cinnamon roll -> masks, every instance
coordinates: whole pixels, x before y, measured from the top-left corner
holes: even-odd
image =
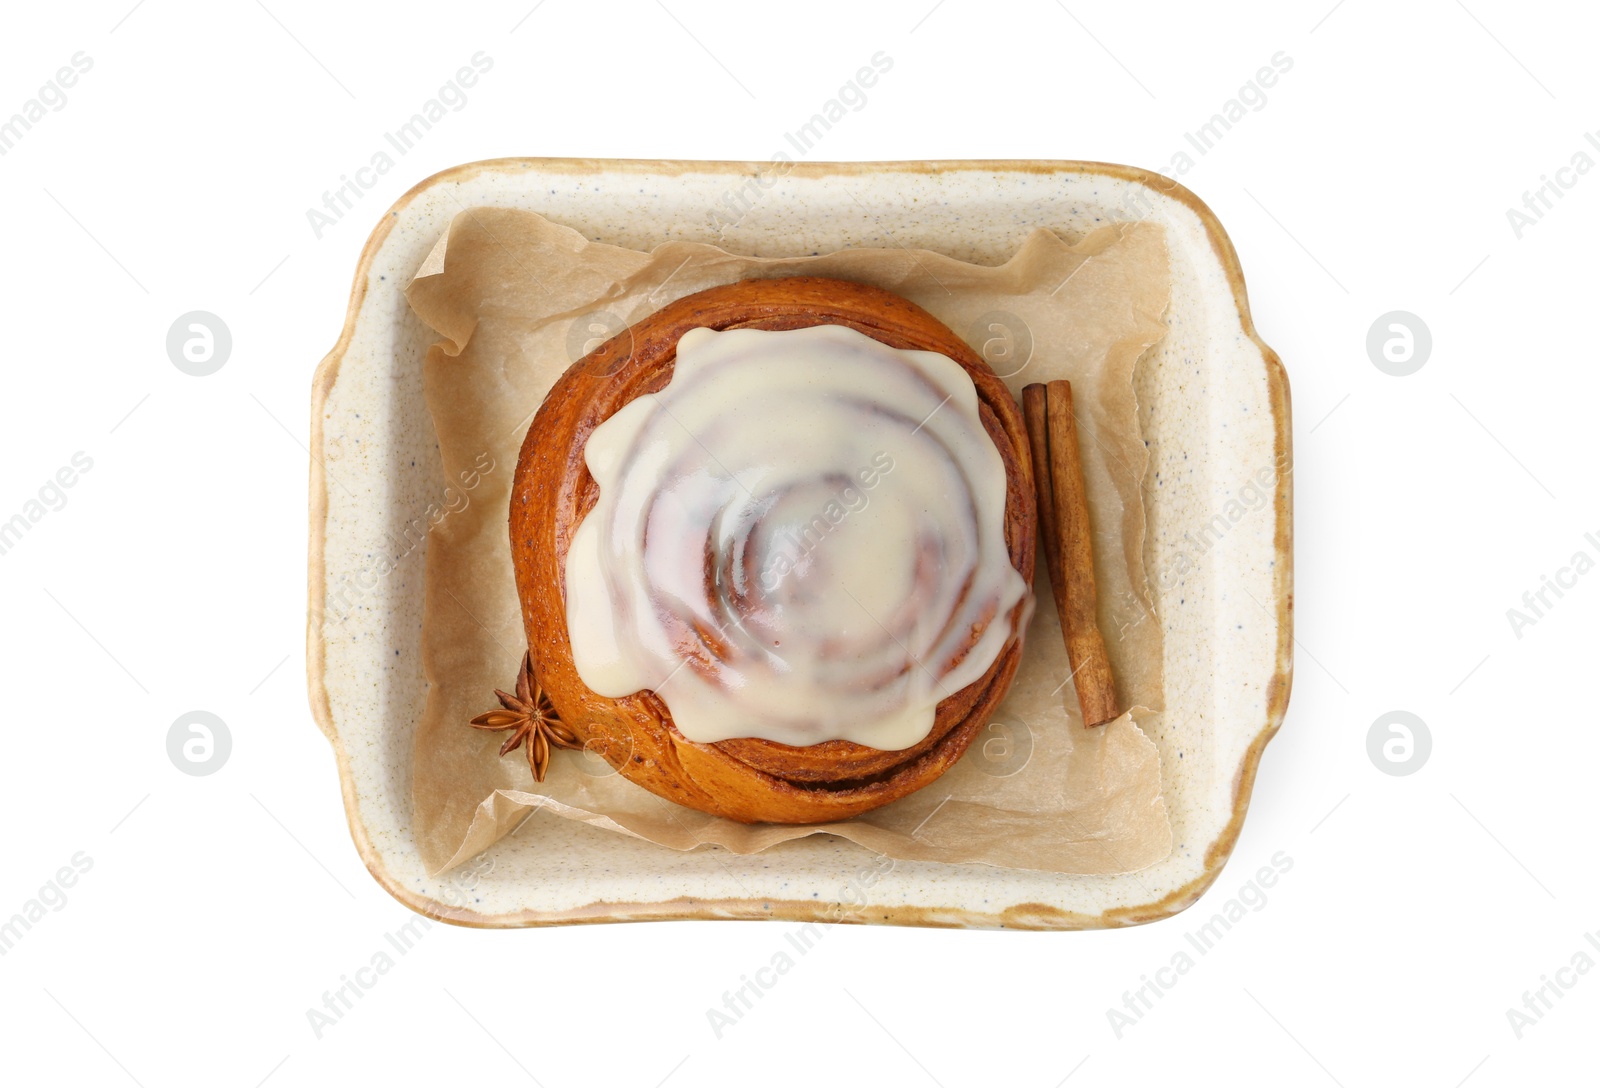
[[[1005,694],[1019,662],[1034,561],[1033,485],[1027,436],[1019,411],[1003,383],[963,341],[921,308],[880,288],[816,277],[748,281],[703,291],[666,306],[575,363],[547,395],[522,446],[513,487],[510,543],[536,678],[566,726],[631,780],[676,803],[746,822],[809,823],[848,818],[933,782],[960,757]]]

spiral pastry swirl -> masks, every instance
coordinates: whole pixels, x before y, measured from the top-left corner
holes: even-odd
[[[617,698],[648,687],[665,702],[680,733],[704,744],[751,736],[800,747],[840,739],[880,749],[905,749],[928,736],[937,703],[983,675],[1013,634],[1004,618],[1028,591],[1007,555],[1004,533],[1005,468],[980,419],[975,385],[958,363],[934,352],[898,350],[845,326],[823,325],[784,331],[691,329],[678,341],[676,370],[665,390],[634,400],[591,434],[584,454],[601,496],[575,535],[567,565],[568,624],[578,674],[598,694]]]
[[[841,281],[799,277],[736,283],[679,299],[574,364],[547,397],[524,442],[513,487],[510,543],[537,677],[567,725],[634,782],[678,803],[748,822],[820,822],[861,813],[930,783],[960,757],[1004,695],[1018,664],[1034,558],[1031,466],[1021,416],[1006,388],[968,346],[926,312],[887,291]]]

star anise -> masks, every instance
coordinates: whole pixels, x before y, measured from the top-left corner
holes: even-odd
[[[490,711],[473,718],[470,723],[475,728],[491,731],[513,731],[498,753],[503,757],[527,742],[526,752],[530,768],[536,781],[544,782],[550,761],[551,747],[582,750],[583,744],[572,731],[560,721],[551,701],[535,680],[530,653],[525,653],[516,684],[516,695],[496,689],[495,693],[504,709]]]

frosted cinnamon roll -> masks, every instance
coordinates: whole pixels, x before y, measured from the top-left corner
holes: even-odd
[[[1017,666],[1033,564],[1033,489],[1025,430],[1008,390],[971,349],[925,311],[886,291],[841,281],[797,278],[737,283],[686,297],[647,318],[568,370],[536,415],[520,456],[510,512],[513,555],[535,674],[566,726],[638,784],[689,807],[745,821],[815,822],[848,817],[919,789],[957,760],[1003,696]]]

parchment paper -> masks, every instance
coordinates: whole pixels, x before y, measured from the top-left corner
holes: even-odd
[[[517,827],[535,808],[682,850],[713,843],[744,854],[815,832],[840,835],[894,858],[966,862],[1075,874],[1113,874],[1144,868],[1169,855],[1173,839],[1161,795],[1159,753],[1133,720],[1161,708],[1161,642],[1142,563],[1144,523],[1141,489],[1147,458],[1139,430],[1132,377],[1137,359],[1162,336],[1170,286],[1164,233],[1155,223],[1127,222],[1103,228],[1072,245],[1047,230],[1036,230],[1003,266],[978,266],[919,249],[854,249],[805,258],[750,258],[698,243],[669,242],[647,253],[601,244],[531,212],[476,207],[459,214],[407,288],[413,310],[443,337],[425,359],[425,390],[448,480],[476,480],[470,502],[436,523],[428,535],[422,662],[430,687],[414,745],[414,824],[423,859],[436,871],[459,865]],[[913,795],[846,822],[812,826],[743,825],[672,804],[617,776],[595,755],[557,751],[544,784],[535,784],[521,752],[497,758],[502,735],[467,728],[467,719],[495,705],[490,689],[511,687],[525,646],[507,531],[510,486],[520,443],[544,395],[567,366],[614,333],[683,295],[743,278],[797,274],[831,276],[875,284],[915,301],[964,337],[1003,375],[1015,396],[1029,383],[1067,377],[1073,382],[1094,536],[1101,622],[1123,702],[1134,710],[1100,729],[1083,729],[1043,561],[1037,563],[1036,601],[1018,677],[991,724],[952,771]]]

